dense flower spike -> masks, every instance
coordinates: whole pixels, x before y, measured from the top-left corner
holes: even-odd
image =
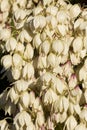
[[[4,109],[5,114],[12,117],[6,117],[6,119],[0,120],[0,130],[55,130],[56,126],[60,130],[87,130],[87,56],[86,58],[87,52],[87,8],[83,8],[78,4],[73,5],[67,0],[5,0],[0,0],[0,50],[2,54],[0,54],[0,63],[3,68],[1,72],[2,78],[6,76],[10,84],[0,95],[0,109]],[[11,118],[12,122],[11,123],[7,122],[7,118]]]

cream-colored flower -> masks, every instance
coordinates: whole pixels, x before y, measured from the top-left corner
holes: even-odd
[[[54,40],[52,44],[52,50],[56,53],[60,55],[62,52],[64,48],[63,41],[61,40]]]
[[[45,27],[46,23],[46,18],[45,17],[41,15],[38,15],[34,17],[34,22],[33,20],[34,27],[35,29],[40,28],[41,28],[41,29]]]
[[[16,130],[21,129],[19,128],[25,126],[23,125],[29,126],[31,122],[31,116],[29,115],[30,114],[25,111],[22,111],[20,112],[15,116],[13,124],[15,125]]]
[[[53,0],[43,0],[43,4],[44,6],[49,5],[50,5],[51,2],[53,2]]]
[[[75,103],[73,104],[78,104],[80,102],[82,95],[82,90],[78,87],[80,86],[76,86],[75,88],[71,90],[71,95],[70,93],[69,98],[70,102]]]
[[[69,78],[70,78],[70,76],[74,73],[73,68],[71,62],[72,61],[68,61],[63,65],[61,66],[63,70],[64,75]]]
[[[25,91],[28,89],[29,85],[30,82],[28,82],[22,79],[18,80],[15,82],[15,91],[18,91],[18,93]]]
[[[35,16],[40,14],[43,10],[42,6],[37,6],[37,7],[33,9],[33,15]]]
[[[23,71],[23,78],[28,79],[34,78],[34,66],[30,63],[28,63],[24,66]]]
[[[35,94],[32,90],[29,94],[30,98],[30,106],[33,106],[34,102],[36,105],[35,100]]]
[[[24,53],[24,49],[25,49],[24,45],[22,43],[18,42],[17,46],[16,44],[16,49],[15,49],[17,53],[22,54]]]
[[[43,31],[40,35],[41,40],[44,42],[46,40],[47,42],[46,37],[47,35],[45,31]]]
[[[39,111],[39,107],[40,107],[40,98],[38,97],[34,100],[34,103],[31,101],[30,102],[32,102],[33,104],[32,104],[32,108],[34,112],[38,112]],[[31,99],[32,100],[32,99]]]
[[[60,123],[66,122],[65,121],[67,117],[67,113],[64,111],[61,115],[60,113],[59,120]]]
[[[47,57],[47,63],[48,67],[50,67],[54,68],[56,65],[56,55],[52,53],[50,53]]]
[[[81,12],[81,9],[79,5],[77,4],[76,4],[72,5],[72,7],[70,9],[70,14],[71,18],[75,18],[78,17]]]
[[[75,21],[74,25],[74,29],[78,29],[80,26],[84,21],[84,19],[83,18],[79,18]]]
[[[24,29],[19,33],[18,40],[20,39],[21,42],[24,43],[24,41],[27,42],[31,42],[32,40],[32,38],[28,32]]]
[[[20,101],[21,105],[25,108],[23,109],[28,108],[30,99],[29,94],[27,91],[26,91],[22,92],[22,94],[20,96]]]
[[[72,89],[77,85],[77,78],[75,74],[72,74],[69,80],[68,85],[69,83],[69,88]]]
[[[31,44],[28,43],[26,46],[24,53],[24,59],[28,60],[32,59],[34,54],[34,50]]]
[[[14,53],[13,58],[13,66],[20,68],[22,67],[23,61],[21,55],[17,54],[19,53]]]
[[[51,82],[51,88],[56,92],[60,94],[62,94],[66,89],[67,91],[67,85],[65,81],[61,78],[53,76]],[[61,88],[61,86],[62,86],[62,87]]]
[[[57,99],[53,105],[53,109],[54,107],[55,112],[61,112],[59,113],[66,112],[68,110],[69,106],[69,102],[68,98],[67,98],[64,96],[59,96],[58,101]]]
[[[18,102],[19,96],[17,92],[15,90],[13,86],[9,91],[7,97],[9,98],[10,96],[11,102],[14,102],[16,104]]]
[[[11,67],[12,65],[12,56],[8,54],[8,55],[3,56],[1,60],[1,62],[4,68],[7,69]]]
[[[57,27],[58,31],[61,36],[65,36],[66,35],[68,30],[68,26],[67,26],[63,24],[59,24]]]
[[[44,113],[42,112],[38,112],[36,118],[35,122],[36,130],[38,128],[39,129],[44,125],[45,121]]]
[[[11,30],[9,29],[3,28],[5,29],[0,30],[0,39],[4,40],[2,41],[7,41],[11,36]]]
[[[43,69],[47,67],[47,60],[46,62],[47,57],[45,56],[39,56],[38,59],[37,68],[39,69]]]
[[[58,98],[57,94],[50,88],[49,88],[45,94],[44,93],[43,100],[44,104],[47,105],[51,104],[57,100]]]
[[[51,5],[47,7],[46,12],[48,14],[52,14],[50,15],[56,16],[58,9],[56,6]]]
[[[18,3],[16,4],[19,4],[21,8],[25,8],[26,4],[27,4],[27,0],[21,0],[23,1],[20,0],[15,1]]]
[[[42,44],[41,42],[40,50],[40,54],[41,52],[46,55],[49,53],[50,49],[50,42],[47,40],[45,40]]]
[[[36,130],[35,125],[34,126],[33,122],[29,122],[31,123],[26,127],[26,130]]]
[[[57,27],[57,22],[56,17],[52,16],[53,15],[49,15],[46,17],[46,21],[50,28],[51,30],[51,28],[54,29]]]
[[[34,48],[38,48],[40,46],[41,42],[42,42],[40,37],[40,33],[37,33],[33,39],[33,46]]]
[[[20,78],[21,74],[21,69],[20,68],[12,67],[12,76],[14,80],[18,80]]]
[[[80,54],[78,53],[70,53],[70,58],[73,65],[78,65],[80,62]],[[77,48],[77,50],[78,50],[78,49]]]
[[[87,79],[87,73],[85,67],[84,66],[80,69],[79,74],[79,80],[82,81],[82,80],[86,81]]]
[[[16,20],[20,20],[18,19],[23,20],[26,16],[27,14],[26,10],[24,10],[20,8],[19,7],[16,11],[15,9],[14,15]]]
[[[87,123],[87,106],[85,106],[82,110],[79,116],[81,120],[86,121]]]
[[[81,51],[83,47],[83,44],[82,37],[76,37],[78,38],[74,39],[73,44],[73,50],[75,53]]]
[[[70,101],[69,104],[69,112],[73,115],[75,113],[79,115],[81,111],[80,105],[79,104],[75,104]]]
[[[87,126],[86,128],[85,124],[81,123],[77,125],[75,129],[76,130],[87,130]]]
[[[2,12],[7,11],[11,10],[10,9],[10,4],[9,0],[2,0],[0,4],[0,7]]]
[[[11,37],[11,38],[7,40],[5,47],[6,47],[7,52],[12,51],[14,51],[16,47],[17,43],[17,40],[13,37]]]
[[[9,130],[9,126],[6,120],[4,119],[2,120],[0,120],[0,129],[3,130]]]
[[[58,10],[57,16],[57,20],[59,24],[67,24],[67,22],[68,22],[70,18],[69,13],[65,10],[60,10],[59,12]]]
[[[77,122],[74,116],[72,115],[70,115],[67,119],[65,123],[65,128],[68,130],[74,130],[77,125]],[[64,128],[64,130],[65,130],[65,129]]]

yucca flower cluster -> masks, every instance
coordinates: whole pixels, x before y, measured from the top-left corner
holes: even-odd
[[[8,123],[6,119],[0,120],[0,130],[54,130],[58,124],[62,130],[87,130],[87,57],[86,59],[87,53],[87,8],[83,8],[78,4],[72,5],[69,1],[61,0],[0,0],[0,50],[3,55],[0,61],[3,68],[1,72],[7,77],[10,84],[0,95],[0,109],[4,109],[5,113],[12,117],[12,123]]]

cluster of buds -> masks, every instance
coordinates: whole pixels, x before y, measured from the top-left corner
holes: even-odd
[[[0,48],[2,55],[0,62],[3,67],[1,72],[6,76],[10,84],[0,95],[0,109],[4,110],[6,115],[12,116],[12,123],[8,123],[6,119],[0,120],[0,129],[3,130],[55,130],[56,126],[60,126],[64,130],[87,130],[87,81],[87,60],[86,56],[87,52],[87,8],[81,8],[79,4],[72,5],[69,1],[61,0],[0,0]]]

